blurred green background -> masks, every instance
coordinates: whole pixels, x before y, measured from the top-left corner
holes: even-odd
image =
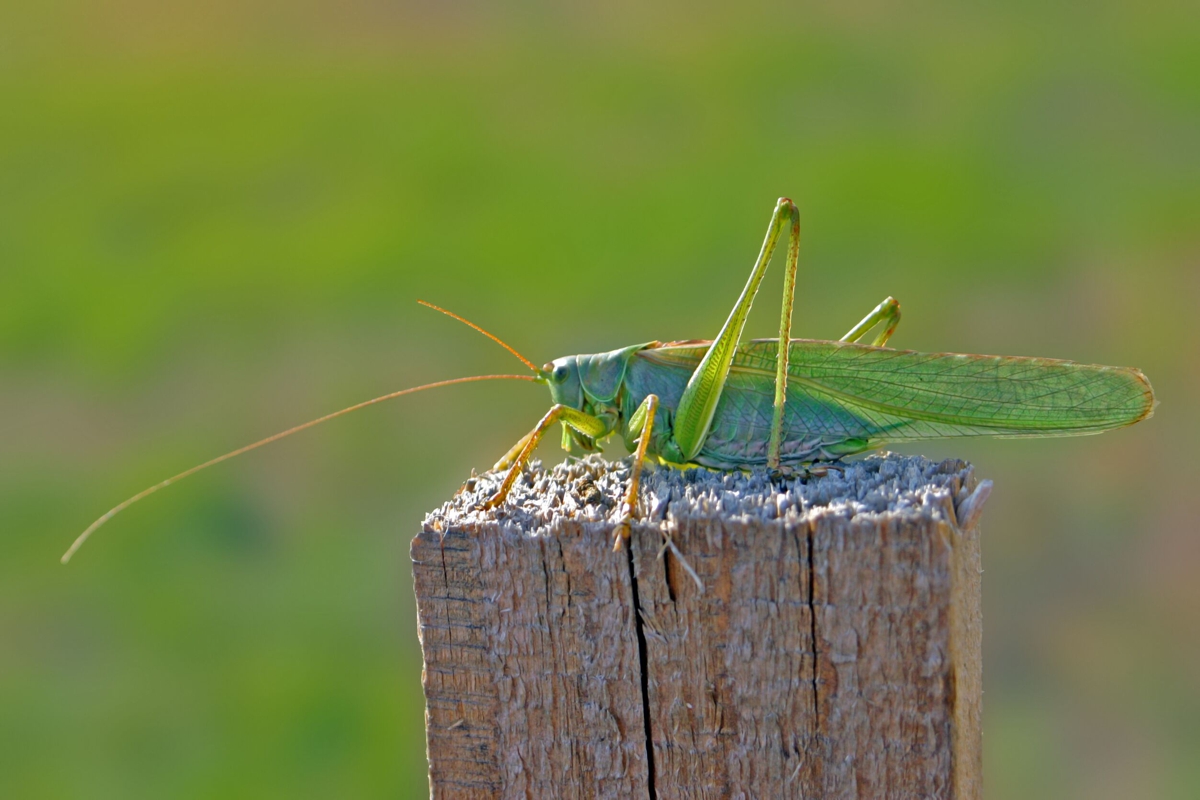
[[[422,516],[524,433],[549,404],[543,388],[514,383],[456,387],[374,408],[209,472],[139,505],[104,529],[68,569],[56,559],[84,524],[131,492],[222,451],[374,394],[445,377],[521,368],[493,344],[414,303],[428,298],[482,323],[540,361],[652,339],[712,336],[741,288],[777,196],[796,198],[806,226],[794,327],[799,336],[836,338],[888,293],[905,304],[896,347],[1061,357],[1142,367],[1163,403],[1151,422],[1092,439],[940,442],[919,451],[970,459],[997,487],[985,518],[985,769],[990,798],[1180,798],[1200,796],[1200,503],[1195,462],[1200,432],[1200,16],[1194,3],[852,3],[570,7],[550,4],[217,1],[169,6],[144,0],[58,1],[0,10],[0,796],[13,798],[418,797],[427,794],[419,656],[407,548]],[[772,273],[749,332],[772,333],[780,273]]]

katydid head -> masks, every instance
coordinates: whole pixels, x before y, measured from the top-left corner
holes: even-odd
[[[550,387],[554,402],[598,414],[616,404],[630,362],[638,352],[656,343],[646,343],[602,353],[562,357],[544,365],[540,371]]]
[[[579,360],[588,356],[566,356],[545,364],[540,371],[549,387],[553,403],[584,411],[590,410],[589,399],[585,393],[580,376]],[[563,428],[562,445],[563,449],[572,455],[580,456],[598,450],[595,440],[564,424]]]
[[[544,365],[540,371],[550,389],[553,402],[585,412],[616,425],[621,413],[619,397],[631,359],[648,344],[640,344],[603,353],[562,357]],[[564,427],[563,448],[573,455],[599,451],[596,440],[568,427]]]
[[[584,411],[585,398],[584,389],[580,378],[579,363],[580,356],[566,356],[545,364],[540,371],[544,377],[549,388],[553,402]]]

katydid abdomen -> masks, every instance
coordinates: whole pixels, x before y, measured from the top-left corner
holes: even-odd
[[[1132,424],[1150,415],[1154,401],[1149,383],[1139,371],[1130,368],[1087,365],[1058,359],[914,352],[843,342],[795,339],[790,346],[788,393],[783,418],[781,463],[792,464],[839,457],[897,442],[965,436],[1038,437],[1091,434]],[[721,470],[766,464],[772,417],[778,340],[754,340],[738,347],[705,443],[693,462]],[[660,455],[668,445],[673,414],[684,386],[709,345],[705,342],[642,348],[629,360],[621,395],[622,418],[626,420],[649,393],[661,399],[648,451]],[[637,437],[623,427],[627,442]]]

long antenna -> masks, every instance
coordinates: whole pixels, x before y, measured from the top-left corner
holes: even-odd
[[[498,374],[466,377],[435,382],[390,393],[359,403],[291,428],[219,456],[182,472],[148,488],[134,495],[111,509],[95,521],[79,535],[62,557],[61,562],[66,564],[92,533],[116,515],[138,501],[168,486],[202,470],[268,444],[335,418],[383,401],[423,390],[476,381],[509,379],[531,381],[537,381],[536,376]]]
[[[416,300],[419,304],[437,311],[461,322],[492,340],[507,350],[534,372],[540,375],[541,371],[528,359],[498,337],[479,326],[467,320],[461,316],[424,300]]]

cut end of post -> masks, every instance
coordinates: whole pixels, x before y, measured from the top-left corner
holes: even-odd
[[[657,526],[676,518],[720,518],[746,521],[797,520],[802,516],[832,514],[848,519],[883,514],[920,515],[960,525],[955,509],[972,511],[973,528],[992,485],[988,480],[976,487],[971,465],[956,459],[934,462],[922,457],[885,453],[843,463],[819,477],[774,478],[764,467],[746,472],[718,472],[702,468],[681,469],[647,464],[639,496],[639,514],[632,525]],[[622,495],[630,474],[629,460],[610,462],[596,455],[546,468],[534,460],[516,481],[504,505],[490,510],[483,507],[498,487],[505,474],[492,471],[469,479],[449,502],[428,514],[423,524],[428,531],[494,523],[516,528],[528,535],[538,535],[565,521],[591,525],[615,524],[620,517]]]

